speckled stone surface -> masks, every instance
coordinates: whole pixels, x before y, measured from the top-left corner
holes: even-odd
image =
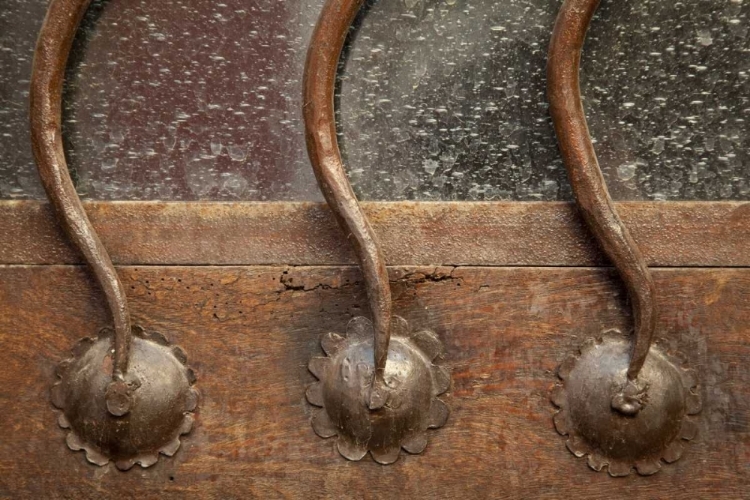
[[[68,71],[64,131],[70,164],[81,196],[93,199],[234,200],[321,200],[305,151],[301,115],[301,77],[308,40],[323,0],[163,0],[95,0],[78,35]],[[369,1],[354,30],[342,64],[338,107],[343,155],[357,194],[370,200],[563,200],[572,198],[548,114],[545,90],[546,51],[559,0],[381,0]],[[591,27],[582,63],[582,90],[593,137],[612,196],[619,200],[750,199],[750,161],[747,150],[750,110],[750,4],[747,0],[637,1],[604,1]],[[0,199],[44,198],[31,157],[27,120],[28,79],[35,38],[44,15],[47,0],[0,0]]]

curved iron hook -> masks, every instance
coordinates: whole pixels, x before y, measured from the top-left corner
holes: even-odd
[[[66,232],[92,269],[99,284],[104,293],[113,319],[115,334],[114,349],[113,384],[121,383],[127,371],[131,341],[131,322],[124,288],[119,279],[109,256],[87,216],[70,177],[63,148],[61,125],[61,101],[66,65],[76,32],[91,0],[51,0],[37,43],[32,70],[30,96],[30,125],[33,151],[40,176],[48,197],[53,205]]]
[[[334,90],[338,63],[348,31],[364,0],[327,0],[320,15],[309,46],[304,75],[304,96],[303,109],[308,153],[319,185],[328,203],[353,246],[362,268],[375,331],[374,349],[375,355],[375,372],[369,404],[371,409],[377,409],[384,404],[383,394],[385,368],[390,338],[390,327],[392,311],[391,294],[385,260],[378,244],[377,238],[359,204],[348,180],[343,166],[336,136],[334,101]]]
[[[560,149],[578,205],[588,226],[609,258],[614,264],[626,285],[632,305],[634,321],[634,337],[632,353],[627,374],[628,384],[634,384],[649,352],[656,325],[657,315],[654,284],[649,270],[638,247],[618,215],[603,178],[589,133],[580,95],[579,80],[580,55],[590,22],[601,0],[565,0],[557,18],[549,48],[547,73],[550,110],[558,139]],[[620,394],[613,399],[613,407],[624,413],[638,413],[627,403],[623,401],[628,398]]]

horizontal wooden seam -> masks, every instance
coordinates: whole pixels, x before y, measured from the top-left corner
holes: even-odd
[[[302,202],[239,203],[217,202],[88,202],[84,206],[116,265],[355,265],[352,251],[325,204]],[[608,265],[571,202],[367,202],[362,203],[380,240],[390,266],[415,265],[458,265],[502,267],[583,267]],[[750,202],[620,202],[617,207],[651,267],[750,267]],[[0,201],[0,263],[33,265],[78,264],[82,262],[61,231],[48,204],[34,201]]]

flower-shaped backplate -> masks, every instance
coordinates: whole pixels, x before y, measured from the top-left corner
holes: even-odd
[[[446,369],[432,363],[442,352],[442,344],[433,332],[425,330],[411,332],[408,323],[403,318],[393,317],[390,342],[384,377],[386,394],[385,405],[372,411],[367,404],[374,376],[373,325],[366,317],[356,317],[348,324],[346,336],[330,333],[323,336],[321,343],[327,357],[314,357],[309,364],[309,370],[320,380],[308,387],[307,400],[317,408],[313,411],[312,426],[316,433],[323,438],[338,436],[337,447],[342,456],[350,460],[360,460],[370,451],[375,461],[388,465],[398,459],[401,447],[410,453],[421,453],[427,445],[427,429],[442,427],[448,419],[449,409],[437,396],[447,391],[450,385],[450,375]]]
[[[195,380],[194,372],[188,367],[186,355],[179,347],[173,346],[160,334],[146,332],[139,327],[133,327],[128,370],[121,382],[112,385],[113,345],[113,331],[108,328],[103,329],[96,338],[83,338],[73,349],[73,357],[60,363],[57,370],[58,380],[52,388],[51,397],[53,404],[61,410],[58,420],[60,427],[69,430],[66,440],[71,451],[84,450],[88,461],[99,466],[106,465],[111,459],[121,471],[130,469],[136,462],[145,468],[157,462],[160,453],[171,457],[180,446],[180,436],[189,432],[193,423],[192,411],[196,408],[198,393],[193,387]],[[114,411],[107,393],[113,385],[123,387],[130,402],[126,412]]]
[[[698,428],[691,417],[701,410],[701,402],[695,372],[684,368],[678,358],[653,345],[636,381],[629,384],[634,388],[632,396],[641,409],[633,414],[625,414],[613,408],[613,398],[626,384],[631,347],[631,341],[616,330],[605,332],[600,338],[587,340],[578,352],[568,357],[560,366],[557,374],[561,380],[552,390],[551,400],[561,410],[555,414],[554,421],[557,431],[568,438],[566,446],[577,457],[587,456],[589,467],[600,472],[606,464],[610,476],[628,476],[634,467],[640,475],[652,475],[660,470],[662,461],[670,463],[679,459],[683,452],[683,441],[694,439]]]

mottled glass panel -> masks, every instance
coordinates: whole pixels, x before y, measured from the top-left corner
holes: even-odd
[[[69,66],[64,102],[64,133],[70,166],[82,197],[97,199],[234,200],[321,200],[306,155],[301,118],[301,77],[308,40],[323,0],[107,0],[93,2],[77,38]],[[546,51],[559,0],[369,0],[350,36],[340,70],[338,117],[343,155],[357,193],[365,200],[555,200],[572,198],[548,114],[545,90]],[[748,0],[635,1],[603,0],[585,45],[581,83],[591,130],[610,190],[617,200],[750,199],[748,144],[750,48]],[[29,74],[34,42],[46,8],[46,0],[0,0],[0,199],[44,198],[30,153],[27,112]]]
[[[634,1],[617,2],[604,0],[600,14],[593,23],[585,52],[582,81],[591,132],[597,140],[597,151],[612,194],[616,199],[696,200],[750,199],[750,136],[750,0]]]
[[[32,60],[36,35],[41,25],[46,8],[46,2],[42,0],[0,0],[0,199],[44,198],[44,194],[33,162],[28,127],[28,91]]]
[[[548,113],[545,78],[547,45],[558,6],[557,1],[468,1],[384,0],[370,3],[352,43],[343,74],[340,125],[343,132],[346,163],[359,190],[377,198],[432,200],[551,200],[571,197]]]

